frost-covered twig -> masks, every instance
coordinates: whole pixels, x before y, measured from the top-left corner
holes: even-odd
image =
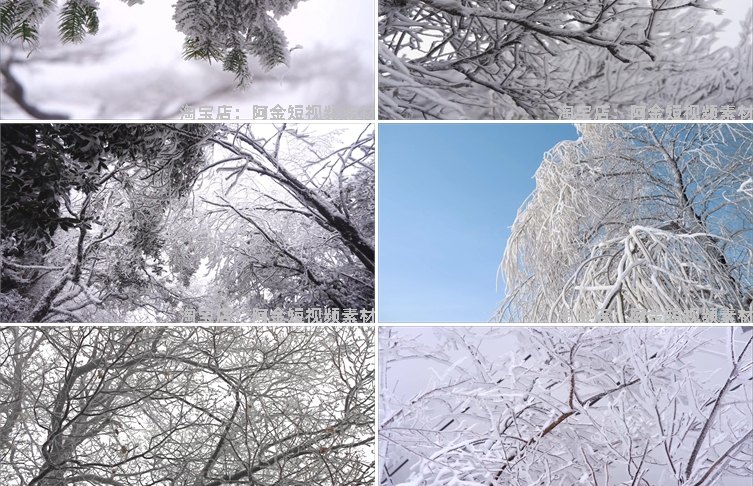
[[[699,453],[704,440],[715,421],[718,413],[722,406],[722,401],[734,381],[738,376],[740,366],[742,361],[746,356],[748,350],[753,342],[753,337],[751,337],[744,346],[727,379],[715,398],[714,405],[699,434],[688,460],[685,470],[685,479],[687,480],[691,478],[696,459]]]

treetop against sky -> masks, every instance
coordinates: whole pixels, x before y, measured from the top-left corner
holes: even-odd
[[[492,316],[495,303],[509,296],[496,318],[504,322],[569,322],[574,311],[587,312],[589,321],[600,311],[606,311],[610,320],[648,318],[636,315],[641,311],[653,312],[661,322],[671,318],[670,312],[697,310],[695,317],[677,317],[682,322],[700,322],[700,312],[722,306],[736,314],[750,306],[753,224],[750,191],[751,125],[750,124],[585,124],[577,126],[556,124],[385,125],[380,131],[380,318],[385,322],[484,322]],[[504,260],[496,289],[494,274]]]

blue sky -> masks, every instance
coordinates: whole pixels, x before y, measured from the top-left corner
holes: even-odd
[[[504,288],[495,293],[496,272],[518,209],[535,187],[532,177],[543,159],[543,154],[562,140],[577,140],[577,132],[573,125],[559,123],[537,124],[436,124],[380,124],[378,152],[378,225],[378,309],[380,322],[486,322],[492,317],[494,308],[504,295]]]

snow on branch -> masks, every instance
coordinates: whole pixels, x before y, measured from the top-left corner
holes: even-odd
[[[745,105],[753,103],[753,81],[748,74],[752,69],[750,20],[744,21],[743,36],[738,47],[711,48],[720,28],[707,21],[705,11],[721,11],[713,6],[713,0],[702,3],[677,0],[650,3],[643,0],[617,0],[606,2],[571,0],[548,2],[537,0],[379,0],[379,22],[380,118],[396,119],[518,118],[557,119],[564,105],[609,106],[611,115],[630,119],[630,105]]]
[[[450,361],[475,354],[465,347],[465,340],[483,336],[485,344],[476,354],[484,356],[482,369],[457,367],[413,397],[434,396],[432,401],[409,399],[420,385],[406,382],[404,369],[423,377],[428,370],[431,349],[423,358],[402,361],[395,358],[420,344],[444,353],[446,343],[436,337],[449,330],[422,328],[422,337],[405,328],[381,328],[380,349],[392,358],[384,373],[379,402],[389,409],[401,411],[380,425],[380,484],[415,485],[497,485],[526,486],[533,484],[640,484],[643,477],[652,484],[705,486],[713,476],[728,479],[749,477],[753,410],[749,400],[752,385],[749,376],[734,371],[726,377],[713,371],[723,362],[727,346],[724,329],[680,328],[553,327],[504,329],[497,328],[453,328],[455,348]],[[750,342],[735,328],[732,350],[739,370],[751,368]],[[499,353],[500,348],[516,350],[511,353]]]
[[[267,71],[280,64],[289,64],[290,58],[287,38],[277,23],[280,18],[289,14],[302,0],[179,0],[174,4],[175,10],[173,17],[178,31],[185,34],[184,58],[220,62],[225,70],[235,74],[239,88],[247,88],[252,81],[248,61],[249,55],[258,58],[263,68]],[[40,23],[53,11],[55,0],[21,1],[3,0],[0,4],[0,42],[10,42],[17,38],[34,49],[38,47]],[[88,34],[95,35],[99,30],[98,2],[93,0],[65,0],[60,11],[59,32],[63,42],[80,43]],[[144,0],[121,0],[131,6],[142,4]]]
[[[536,188],[519,211],[497,276],[504,282],[507,295],[494,320],[533,322],[565,322],[573,312],[604,313],[614,322],[624,322],[633,310],[661,312],[696,309],[746,309],[753,286],[750,271],[753,257],[753,201],[739,188],[749,187],[749,161],[753,151],[753,133],[749,127],[734,125],[703,126],[695,125],[582,125],[579,141],[564,141],[548,152],[536,174]]]

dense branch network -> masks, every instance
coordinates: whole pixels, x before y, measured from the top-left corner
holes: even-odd
[[[0,409],[5,420],[0,426],[0,478],[4,484],[50,486],[81,481],[130,486],[153,484],[217,486],[241,480],[257,484],[368,484],[373,481],[372,459],[374,398],[373,379],[373,331],[363,328],[113,328],[14,328],[3,328]]]
[[[518,212],[499,272],[507,293],[495,321],[566,322],[574,312],[588,313],[587,319],[594,319],[599,312],[605,320],[624,322],[642,312],[644,322],[649,311],[667,317],[681,311],[751,310],[753,250],[753,200],[741,189],[750,175],[749,159],[753,153],[753,133],[748,125],[582,125],[580,140],[563,142],[547,153],[535,176],[537,187]],[[700,316],[684,318],[684,322],[697,322]]]
[[[717,478],[749,477],[753,415],[749,399],[751,391],[751,338],[737,329],[727,331],[692,328],[547,328],[508,329],[496,328],[446,328],[419,332],[398,328],[380,329],[380,430],[381,484],[483,484],[487,486],[545,484],[641,484],[644,478],[651,484],[708,486]],[[416,375],[428,377],[428,383],[402,385],[401,372],[409,364]],[[727,356],[710,362],[700,356],[726,349]]]
[[[630,105],[640,105],[749,104],[753,101],[753,82],[748,74],[753,66],[750,19],[744,22],[742,40],[737,48],[711,49],[715,29],[702,19],[711,2],[619,0],[557,1],[529,0],[380,0],[379,38],[380,119],[412,118],[431,119],[458,118],[558,118],[563,105],[609,106],[612,114],[627,119]]]

